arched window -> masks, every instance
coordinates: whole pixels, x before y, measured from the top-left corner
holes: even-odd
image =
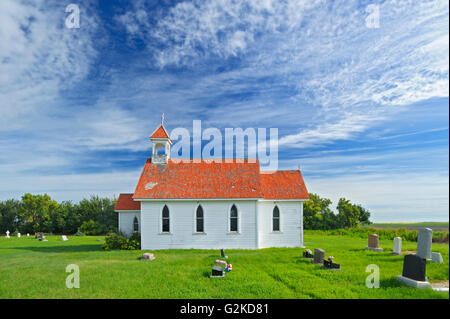
[[[135,215],[133,222],[133,231],[135,232],[139,232],[139,222],[137,217]]]
[[[230,231],[233,232],[237,232],[238,230],[238,211],[235,205],[233,204],[230,211]]]
[[[196,232],[204,232],[204,216],[203,209],[201,205],[200,204],[197,208],[196,213]]]
[[[273,221],[272,226],[273,224],[273,231],[280,231],[280,212],[278,207],[276,205],[273,210]]]
[[[167,206],[168,205],[165,205],[162,212],[162,232],[170,232],[170,223],[169,210]]]

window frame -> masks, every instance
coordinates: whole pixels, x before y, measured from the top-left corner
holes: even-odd
[[[161,211],[161,217],[160,222],[161,220],[161,226],[160,230],[162,234],[171,234],[171,227],[172,229],[170,214],[170,210],[167,204],[164,204]],[[168,221],[168,231],[164,231],[164,220],[167,219]],[[164,209],[167,208],[168,216],[169,217],[164,217]]]
[[[230,205],[228,211],[228,233],[231,234],[239,234],[240,232],[241,227],[240,222],[240,210],[238,206],[234,203]],[[236,226],[237,230],[233,230],[231,229],[232,225],[231,221],[232,219],[233,218],[237,219],[236,220]],[[233,207],[234,206],[236,210],[236,217],[233,217],[231,216],[231,212]]]
[[[204,234],[205,232],[205,212],[204,207],[200,204],[198,204],[195,209],[194,214],[194,233],[200,234]],[[202,224],[202,231],[199,231],[198,228],[198,223],[199,219],[201,220]],[[198,216],[199,208],[201,209],[202,216],[200,217]]]
[[[275,204],[272,210],[271,227],[273,233],[280,233],[281,231],[281,211],[280,207],[276,204]],[[278,230],[275,230],[274,227],[274,220],[276,219],[274,215],[275,209],[276,207],[278,211],[278,218],[277,216],[278,222]]]
[[[140,231],[140,225],[139,220],[137,216],[134,216],[133,221],[133,233],[140,232],[139,229]],[[136,225],[137,223],[137,230],[135,229]]]

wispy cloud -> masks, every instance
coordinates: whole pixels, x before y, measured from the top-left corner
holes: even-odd
[[[42,0],[30,2],[23,1],[3,0],[0,5],[0,130],[22,129],[43,116],[47,115],[54,106],[54,100],[58,98],[60,90],[67,88],[81,80],[87,75],[93,59],[96,55],[91,36],[96,29],[96,21],[86,8],[83,12],[83,33],[78,29],[68,29],[64,27],[65,11],[64,6]]]
[[[448,97],[448,3],[444,1],[424,1],[420,2],[402,1],[382,1],[378,4],[380,15],[380,28],[374,29],[366,27],[366,6],[354,1],[335,3],[324,1],[245,1],[220,0],[181,2],[159,14],[155,27],[150,29],[148,22],[139,12],[145,9],[146,2],[140,1],[135,8],[134,15],[128,12],[122,16],[125,27],[134,29],[129,33],[134,36],[138,27],[147,32],[141,34],[159,67],[180,66],[203,70],[205,63],[220,65],[220,61],[231,61],[238,57],[239,67],[220,74],[199,79],[195,92],[206,82],[218,81],[209,92],[213,95],[238,90],[242,92],[251,91],[251,83],[260,83],[269,79],[272,86],[291,90],[289,108],[294,119],[301,117],[291,112],[295,109],[305,110],[304,105],[316,105],[318,114],[314,119],[315,127],[301,127],[300,132],[283,137],[280,142],[298,146],[314,143],[328,143],[338,139],[349,139],[356,133],[363,131],[385,116],[385,107],[409,104],[434,97]],[[260,89],[255,106],[250,98],[240,103],[235,100],[227,107],[237,113],[242,105],[244,117],[247,110],[256,108],[264,95],[264,104],[272,107],[271,113],[280,114],[279,106],[272,106],[271,98]],[[217,112],[219,118],[229,113],[226,106],[209,112],[209,117],[212,121]],[[241,81],[234,82],[235,77]]]

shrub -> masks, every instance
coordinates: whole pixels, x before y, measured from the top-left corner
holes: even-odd
[[[128,239],[128,245],[127,249],[132,250],[139,250],[141,247],[141,237],[140,233],[136,232],[135,231]]]
[[[116,249],[125,250],[137,250],[141,248],[140,242],[141,238],[139,233],[134,233],[127,239],[123,234],[119,233],[109,233],[105,238],[105,243],[101,246],[105,250],[112,250]]]
[[[74,235],[77,236],[85,236],[85,233],[84,233],[80,231],[76,231],[78,232]]]

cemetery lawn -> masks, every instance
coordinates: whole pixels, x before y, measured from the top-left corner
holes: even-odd
[[[326,236],[305,231],[305,246],[310,249],[323,248],[328,256],[333,254],[336,262],[341,264],[342,272],[323,269],[301,257],[302,248],[276,248],[256,250],[225,250],[234,269],[223,278],[208,279],[214,261],[220,257],[220,250],[177,250],[155,251],[155,261],[139,261],[142,251],[102,251],[101,246],[104,237],[87,236],[83,237],[69,236],[69,241],[63,242],[59,236],[48,236],[48,242],[40,242],[33,237],[11,238],[0,237],[0,298],[262,298],[428,298],[449,298],[449,294],[430,290],[418,290],[400,285],[395,278],[402,273],[403,256],[392,256],[392,240],[380,240],[380,247],[384,247],[384,252],[380,253],[365,250],[368,240],[345,236]],[[444,264],[427,263],[427,276],[430,282],[449,281],[449,246],[445,244],[433,244],[433,250],[442,253]],[[80,289],[66,289],[67,264],[77,264],[80,269]],[[370,289],[365,286],[366,277],[370,274],[365,271],[368,264],[377,264],[380,270],[380,289]],[[403,250],[415,251],[417,243],[403,241]]]

